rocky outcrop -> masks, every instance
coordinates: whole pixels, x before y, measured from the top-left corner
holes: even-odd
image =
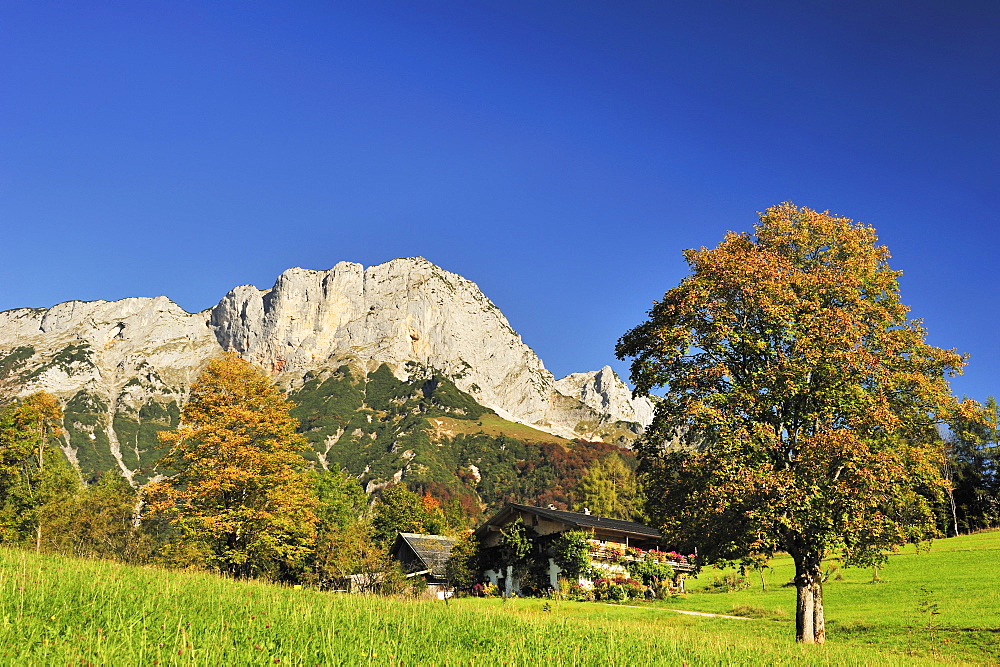
[[[597,371],[571,374],[555,382],[555,390],[563,395],[576,399],[596,412],[614,421],[637,423],[646,428],[652,421],[654,407],[651,400],[645,397],[633,398],[631,391],[610,366],[605,366]]]
[[[111,387],[123,385],[140,374],[156,372],[159,384],[182,385],[190,384],[207,357],[220,349],[207,322],[207,313],[190,314],[165,297],[151,298],[128,298],[120,301],[66,302],[47,309],[22,309],[0,313],[0,350],[29,345],[40,359],[50,358],[55,362],[36,367],[27,389],[39,388],[58,393],[78,390],[84,387]],[[61,361],[58,354],[70,348],[85,350],[77,359]]]
[[[295,373],[356,358],[388,363],[403,379],[407,360],[438,369],[481,403],[513,421],[531,424],[544,420],[554,380],[533,351],[519,337],[502,314],[472,282],[438,267],[421,258],[404,258],[365,269],[358,264],[343,262],[326,272],[294,268],[283,273],[270,291],[247,286],[234,289],[211,312],[210,321],[222,348],[230,349],[276,373]]]
[[[139,413],[158,415],[157,424],[169,424],[167,405],[180,403],[208,357],[219,352],[219,346],[207,322],[208,313],[189,314],[165,297],[151,298],[130,298],[119,301],[66,302],[47,309],[19,309],[0,313],[0,388],[6,395],[22,395],[42,389],[58,395],[66,406],[68,426],[63,449],[72,462],[86,462],[85,469],[104,469],[112,462],[130,479],[151,440],[139,445]],[[151,411],[151,402],[160,406]]]
[[[367,268],[345,261],[326,271],[289,268],[268,291],[247,285],[233,289],[215,307],[200,313],[188,313],[165,297],[88,302],[72,301],[46,309],[21,309],[0,313],[0,392],[11,396],[46,389],[64,400],[68,417],[67,456],[97,470],[111,460],[130,477],[156,449],[155,429],[173,425],[192,381],[210,358],[229,348],[267,369],[289,387],[313,370],[353,363],[375,367],[384,362],[400,380],[432,368],[453,381],[457,387],[504,418],[568,438],[626,442],[651,421],[652,406],[647,399],[632,400],[628,389],[610,368],[567,376],[557,382],[492,302],[472,282],[419,258],[404,258]]]

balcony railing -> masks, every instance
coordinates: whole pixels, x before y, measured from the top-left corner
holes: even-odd
[[[617,562],[623,561],[632,562],[642,559],[648,551],[637,554],[627,547],[617,547],[596,543],[591,541],[590,559]],[[684,557],[659,556],[664,552],[653,552],[659,561],[670,563],[675,572],[692,572],[698,569]]]

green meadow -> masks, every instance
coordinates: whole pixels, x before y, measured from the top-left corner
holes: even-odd
[[[978,657],[1000,664],[1000,530],[934,541],[925,552],[909,546],[892,556],[887,566],[877,572],[879,581],[873,583],[873,570],[828,568],[830,575],[823,587],[828,631],[833,642],[849,641],[906,650],[922,636],[924,648],[973,659]],[[692,584],[685,599],[670,601],[674,607],[719,613],[731,613],[735,610],[752,614],[757,609],[762,616],[794,618],[794,587],[784,587],[794,576],[794,567],[789,557],[775,558],[764,574],[767,591],[762,593],[760,572],[747,572],[751,587],[743,591],[720,594],[699,593],[724,572],[707,568]]]
[[[1000,663],[1000,531],[937,541],[927,553],[910,548],[894,556],[875,584],[870,570],[836,570],[825,588],[829,641],[825,646],[797,646],[793,640],[794,588],[781,586],[791,578],[791,563],[779,557],[765,573],[766,592],[759,585],[732,594],[704,592],[719,571],[709,569],[690,582],[688,595],[670,601],[619,606],[595,603],[517,599],[463,599],[444,602],[340,595],[255,582],[225,580],[206,573],[170,571],[0,549],[0,664],[237,665],[529,664],[545,661],[555,664],[882,665]],[[682,615],[672,609],[752,616],[741,620]]]

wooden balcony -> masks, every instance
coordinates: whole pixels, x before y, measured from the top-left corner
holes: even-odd
[[[626,562],[640,560],[643,556],[637,557],[629,552],[624,546],[618,547],[605,544],[603,545],[591,541],[591,547],[590,556],[592,560],[603,561],[612,561],[616,562],[622,560]],[[681,560],[676,558],[667,557],[662,559],[665,562],[669,563],[676,573],[687,573],[694,572],[697,568],[686,560]]]

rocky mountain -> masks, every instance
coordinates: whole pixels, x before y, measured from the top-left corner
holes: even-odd
[[[609,365],[597,371],[571,374],[555,382],[554,387],[556,391],[564,395],[578,400],[596,413],[616,422],[633,423],[648,426],[653,420],[653,403],[648,399],[633,399],[631,392]]]
[[[477,405],[502,422],[524,425],[558,438],[626,444],[651,421],[652,405],[647,399],[636,399],[609,367],[556,380],[498,310],[474,283],[420,258],[403,258],[367,268],[344,261],[326,272],[289,268],[268,291],[247,285],[235,288],[214,307],[199,313],[188,313],[165,297],[65,303],[46,309],[19,309],[0,313],[0,393],[8,397],[46,389],[64,401],[67,431],[63,451],[86,475],[116,466],[131,480],[159,456],[155,432],[176,425],[188,388],[208,359],[229,348],[267,369],[296,398],[339,376],[338,387],[370,385],[373,373],[386,373],[415,391],[429,382],[452,386],[450,410],[469,412],[468,405]],[[344,410],[377,410],[363,401]],[[330,433],[315,445],[322,453]],[[354,419],[353,413],[344,417],[342,427]],[[380,386],[389,381],[379,375]]]

